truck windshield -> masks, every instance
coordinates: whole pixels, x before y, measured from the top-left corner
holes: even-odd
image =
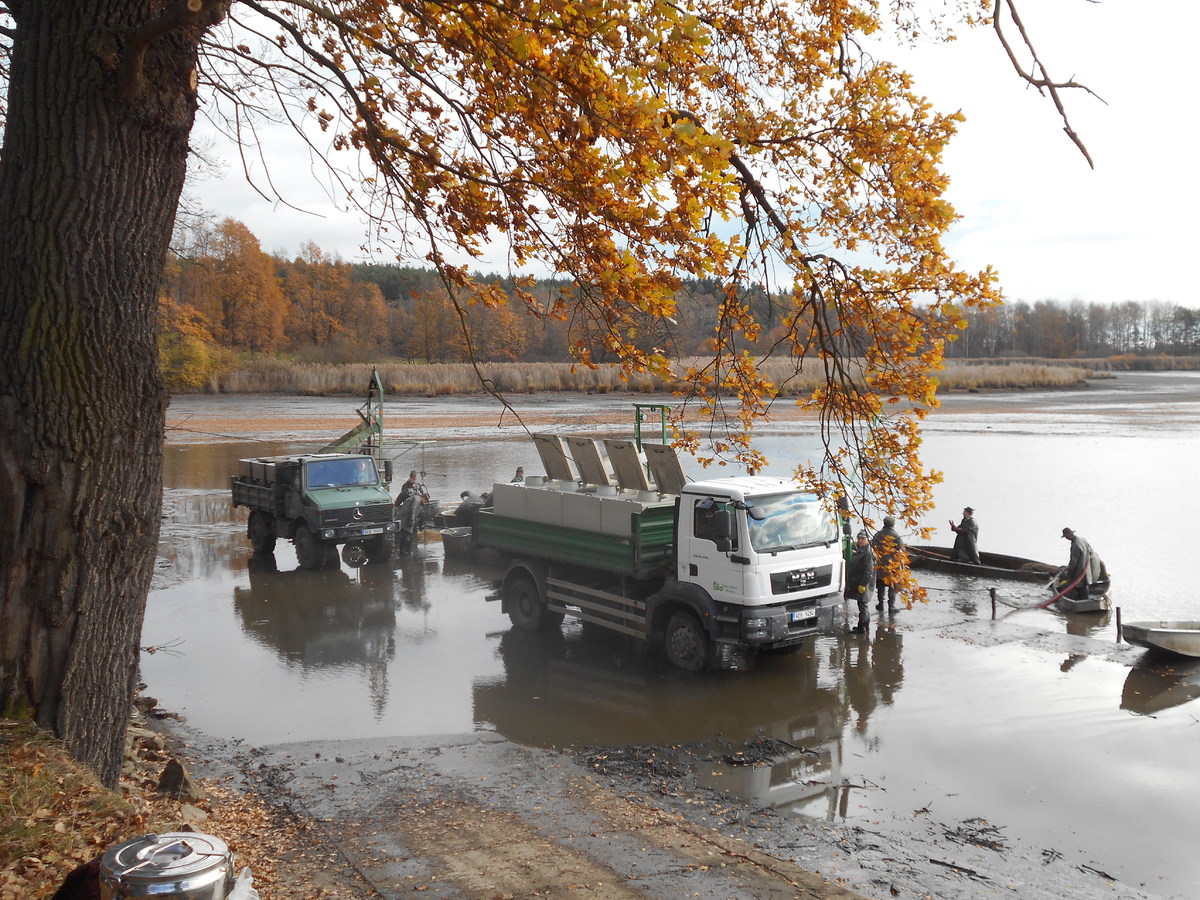
[[[372,459],[365,457],[313,461],[307,465],[307,482],[309,489],[314,489],[366,485],[374,485],[378,483],[378,476]]]
[[[747,517],[750,542],[754,550],[761,553],[794,549],[837,541],[838,535],[836,526],[817,497],[811,494],[788,493],[747,499],[747,503],[756,508]]]

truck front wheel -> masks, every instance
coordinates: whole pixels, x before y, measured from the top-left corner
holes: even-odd
[[[265,514],[257,510],[250,511],[248,526],[248,536],[255,554],[262,555],[269,555],[273,553],[276,543],[276,536],[273,525]]]
[[[664,637],[664,647],[666,655],[671,664],[686,671],[695,672],[705,671],[711,667],[713,654],[712,643],[698,619],[690,612],[680,611],[672,614],[669,619]]]
[[[294,539],[297,557],[300,566],[304,569],[315,570],[326,564],[327,548],[313,534],[306,524],[300,524],[297,528]]]

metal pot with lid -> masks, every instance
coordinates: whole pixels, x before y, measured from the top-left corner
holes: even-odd
[[[172,900],[225,900],[233,886],[235,877],[233,860],[226,844],[218,838],[199,832],[148,834],[116,845],[103,854],[100,870],[100,900],[125,900],[145,897],[168,898]]]

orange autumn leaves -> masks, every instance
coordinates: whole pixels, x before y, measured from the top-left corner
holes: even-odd
[[[914,525],[929,505],[932,474],[919,461],[919,420],[931,404],[945,343],[958,335],[965,311],[998,302],[993,272],[959,272],[942,243],[955,214],[943,197],[948,182],[938,166],[959,117],[933,111],[903,72],[866,49],[885,24],[909,30],[918,16],[906,5],[903,22],[885,22],[879,5],[861,0],[785,3],[768,0],[703,0],[683,4],[649,0],[531,0],[495,3],[266,0],[235,6],[229,22],[273,37],[256,50],[305,74],[294,86],[298,107],[318,117],[355,181],[351,197],[374,215],[381,244],[440,267],[448,301],[460,312],[488,303],[491,287],[464,263],[501,244],[517,283],[512,296],[531,317],[587,321],[574,346],[575,359],[589,366],[598,352],[621,359],[629,372],[674,373],[687,381],[681,392],[709,421],[683,430],[680,439],[706,456],[760,465],[749,434],[769,410],[779,387],[761,375],[762,341],[800,370],[821,372],[826,386],[804,401],[825,437],[826,451],[800,473],[826,487],[839,485],[863,511],[885,509]],[[647,345],[644,322],[677,320],[678,287],[688,278],[718,283],[723,294],[707,364],[680,371],[667,339]],[[522,272],[562,278],[557,298],[533,295]],[[772,299],[768,315],[750,299],[764,293]],[[926,32],[945,36],[944,23],[931,17]],[[964,23],[980,10],[970,2],[958,10]]]

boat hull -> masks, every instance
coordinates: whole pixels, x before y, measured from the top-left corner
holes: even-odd
[[[1107,593],[1093,593],[1084,600],[1062,597],[1055,601],[1055,605],[1063,611],[1075,613],[1096,613],[1110,611],[1113,605]]]
[[[1122,623],[1122,639],[1129,644],[1191,657],[1200,657],[1200,621],[1142,621]]]
[[[1059,567],[1029,559],[987,552],[980,552],[980,565],[955,560],[953,548],[917,546],[909,546],[907,549],[911,568],[988,578],[997,578],[1046,584],[1059,571]]]

